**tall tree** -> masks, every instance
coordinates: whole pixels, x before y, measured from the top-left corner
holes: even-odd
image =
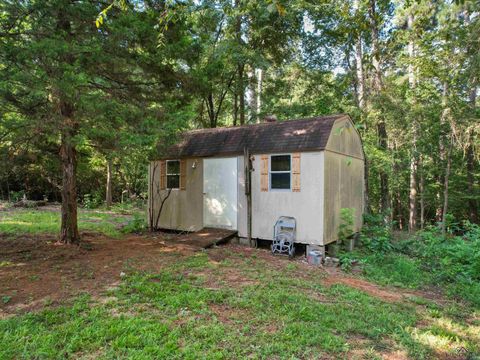
[[[412,6],[408,9],[407,20],[407,27],[409,36],[407,48],[408,48],[408,58],[409,56],[408,73],[409,84],[412,100],[412,105],[414,110],[411,113],[411,142],[410,165],[409,201],[409,231],[413,231],[416,230],[417,222],[417,181],[418,159],[417,138],[418,140],[418,120],[415,111],[416,102],[415,95],[416,82],[415,63],[414,18],[415,20],[414,10],[414,6]]]
[[[2,2],[1,28],[3,35],[0,45],[0,56],[5,66],[0,67],[0,75],[3,110],[21,114],[23,121],[21,130],[30,133],[32,137],[46,136],[51,143],[57,145],[62,177],[61,193],[62,197],[60,241],[71,244],[80,242],[77,221],[77,180],[78,146],[87,142],[97,124],[106,118],[101,112],[105,104],[127,104],[126,107],[148,108],[147,104],[167,96],[165,89],[178,87],[179,82],[172,68],[159,61],[160,55],[156,35],[151,33],[157,19],[151,12],[110,12],[110,16],[118,16],[119,20],[98,30],[93,21],[102,7],[103,3],[56,0],[47,3],[34,1],[19,2],[15,1]]]

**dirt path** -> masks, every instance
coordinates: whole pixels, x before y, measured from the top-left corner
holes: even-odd
[[[403,300],[407,296],[411,296],[412,292],[400,291],[397,289],[394,291],[384,288],[365,280],[355,277],[347,275],[337,268],[327,268],[326,271],[328,274],[324,281],[325,285],[342,284],[364,292],[372,296],[388,302],[398,302]]]

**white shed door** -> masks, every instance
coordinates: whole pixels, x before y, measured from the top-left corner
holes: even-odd
[[[238,184],[237,173],[237,157],[233,158],[222,158],[204,159],[204,227],[224,228],[237,230],[237,188]]]

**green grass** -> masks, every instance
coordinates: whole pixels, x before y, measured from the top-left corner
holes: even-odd
[[[136,271],[138,263],[130,261],[125,268],[126,273],[117,289],[108,291],[103,302],[85,294],[56,307],[44,300],[46,309],[0,320],[0,359],[124,359],[239,359],[352,358],[352,353],[359,354],[359,358],[378,359],[395,350],[414,359],[435,359],[439,353],[454,355],[461,348],[469,359],[480,359],[480,312],[461,303],[438,303],[418,295],[408,297],[402,302],[387,302],[345,285],[325,286],[321,278],[326,274],[313,268],[310,272],[297,262],[268,262],[255,250],[249,255],[226,248],[221,253],[223,261],[211,261],[207,252],[184,256],[174,253],[159,253],[159,262],[164,257],[175,257],[175,262],[158,273]],[[359,253],[354,255],[364,256],[364,277],[381,284],[400,288],[419,289],[430,282],[429,274],[422,270],[419,262],[401,254],[373,255]],[[0,232],[16,235],[22,233],[56,233],[59,229],[59,214],[47,211],[19,210],[1,214]],[[98,231],[110,236],[122,236],[116,225],[129,219],[91,210],[81,210],[79,218],[80,229]],[[4,295],[0,300],[7,305],[12,298]],[[0,266],[9,266],[9,262],[0,262]],[[35,276],[30,281],[39,281]]]
[[[26,210],[22,209],[8,212],[0,212],[0,233],[12,235],[44,233],[57,234],[60,230],[60,212],[40,210]],[[79,209],[78,218],[79,231],[96,231],[112,237],[120,237],[122,234],[120,230],[120,226],[131,220],[132,216],[127,215],[121,216],[115,216],[115,214],[92,210]]]
[[[427,284],[430,279],[430,275],[422,270],[419,261],[397,253],[390,253],[388,254],[382,254],[366,255],[363,257],[364,263],[364,275],[369,279],[383,285],[390,285],[405,288],[417,289]]]
[[[120,358],[168,358],[205,359],[268,358],[321,358],[325,355],[343,359],[356,344],[355,339],[362,339],[367,349],[376,352],[391,350],[392,344],[418,358],[428,357],[431,351],[412,337],[412,331],[419,317],[413,305],[386,303],[357,290],[339,285],[324,288],[316,279],[299,279],[280,270],[269,269],[263,261],[247,259],[212,265],[205,253],[183,259],[158,274],[134,272],[125,278],[119,288],[110,294],[111,301],[105,304],[96,303],[87,296],[81,296],[71,305],[23,315],[0,321],[0,359],[29,358],[45,358],[52,359],[75,358],[95,354],[95,358],[113,359]],[[244,277],[261,282],[241,287],[223,286],[207,287],[210,276],[202,273],[218,276],[234,269]],[[214,309],[223,309],[223,315]]]
[[[72,304],[0,320],[0,359],[37,358],[46,359],[87,358],[112,359],[124,358],[141,359],[147,358],[164,359],[178,358],[195,359],[281,358],[347,358],[353,349],[363,350],[368,358],[380,358],[382,353],[395,350],[402,351],[414,359],[436,358],[433,351],[438,347],[450,351],[452,346],[462,346],[474,356],[478,350],[479,334],[475,334],[475,329],[448,315],[442,307],[418,297],[402,303],[388,303],[345,285],[323,286],[316,272],[299,278],[296,266],[288,266],[289,270],[272,268],[269,264],[255,257],[244,258],[234,253],[227,259],[219,263],[210,261],[206,252],[187,257],[179,257],[176,262],[159,273],[137,272],[132,264],[119,287],[108,293],[108,302],[96,302],[87,295],[78,297]],[[230,280],[226,274],[233,274],[244,280],[243,285]],[[430,325],[420,328],[417,324],[428,319]],[[461,320],[472,314],[461,314]]]

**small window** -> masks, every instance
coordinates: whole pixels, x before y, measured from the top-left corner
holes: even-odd
[[[178,160],[167,160],[166,165],[167,189],[179,189],[180,185],[180,161]]]
[[[272,155],[270,163],[270,179],[271,189],[282,189],[291,190],[291,155]]]

